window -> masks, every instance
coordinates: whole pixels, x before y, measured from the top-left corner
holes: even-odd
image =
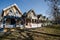
[[[9,12],[13,13],[13,9],[10,9]]]
[[[16,14],[19,14],[18,10],[17,9]]]
[[[14,11],[10,10],[11,13]]]
[[[18,11],[17,9],[16,14],[16,16],[20,17],[21,16]]]
[[[10,8],[9,13],[10,16],[14,14],[13,9],[11,9]]]
[[[34,16],[34,14],[35,13],[31,12],[31,16]]]

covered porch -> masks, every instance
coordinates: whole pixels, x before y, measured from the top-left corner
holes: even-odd
[[[42,23],[40,21],[38,24],[38,19],[34,18],[35,19],[26,18],[25,21],[25,27],[28,28],[35,28],[43,26],[42,25]]]
[[[21,27],[22,26],[21,24],[22,20],[21,22],[22,18],[21,17],[17,17],[11,16],[4,16],[3,19],[3,28],[10,28]]]

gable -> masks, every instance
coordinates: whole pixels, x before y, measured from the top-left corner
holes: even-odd
[[[29,12],[28,15],[29,16],[34,16],[34,13],[33,12]]]
[[[27,18],[37,19],[37,17],[34,11],[35,10],[29,10],[27,13]]]
[[[29,10],[27,14],[27,16],[32,16],[30,17],[35,16],[37,15],[35,13],[34,10]]]
[[[6,15],[13,16],[22,16],[22,13],[16,5],[14,5],[9,7],[8,7],[4,9],[3,10],[2,16],[8,16]]]

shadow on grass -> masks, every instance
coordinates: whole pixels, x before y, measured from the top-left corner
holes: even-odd
[[[21,34],[17,36],[19,37],[15,37],[18,39],[12,38],[10,39],[13,40],[13,39],[16,40],[34,40],[33,37],[33,35],[34,33],[47,35],[52,36],[56,37],[54,36],[59,37],[60,37],[60,35],[52,34],[44,33],[36,31],[33,31],[29,29],[30,30],[17,30],[16,29],[17,33]],[[10,31],[7,32],[1,37],[0,38],[5,38],[5,37],[9,36],[9,34],[13,33],[11,31],[9,32]],[[39,34],[39,36],[40,36],[40,35]]]
[[[33,35],[30,33],[25,32],[25,35],[20,32],[24,32],[24,30],[19,31],[19,33],[22,37],[19,37],[19,38],[22,38],[22,40],[35,40],[33,39]],[[23,38],[22,37],[23,37]]]

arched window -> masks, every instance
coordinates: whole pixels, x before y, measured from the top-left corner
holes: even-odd
[[[10,9],[9,11],[9,15],[12,16],[14,13],[13,9]]]
[[[13,11],[11,8],[10,10],[11,14]]]

